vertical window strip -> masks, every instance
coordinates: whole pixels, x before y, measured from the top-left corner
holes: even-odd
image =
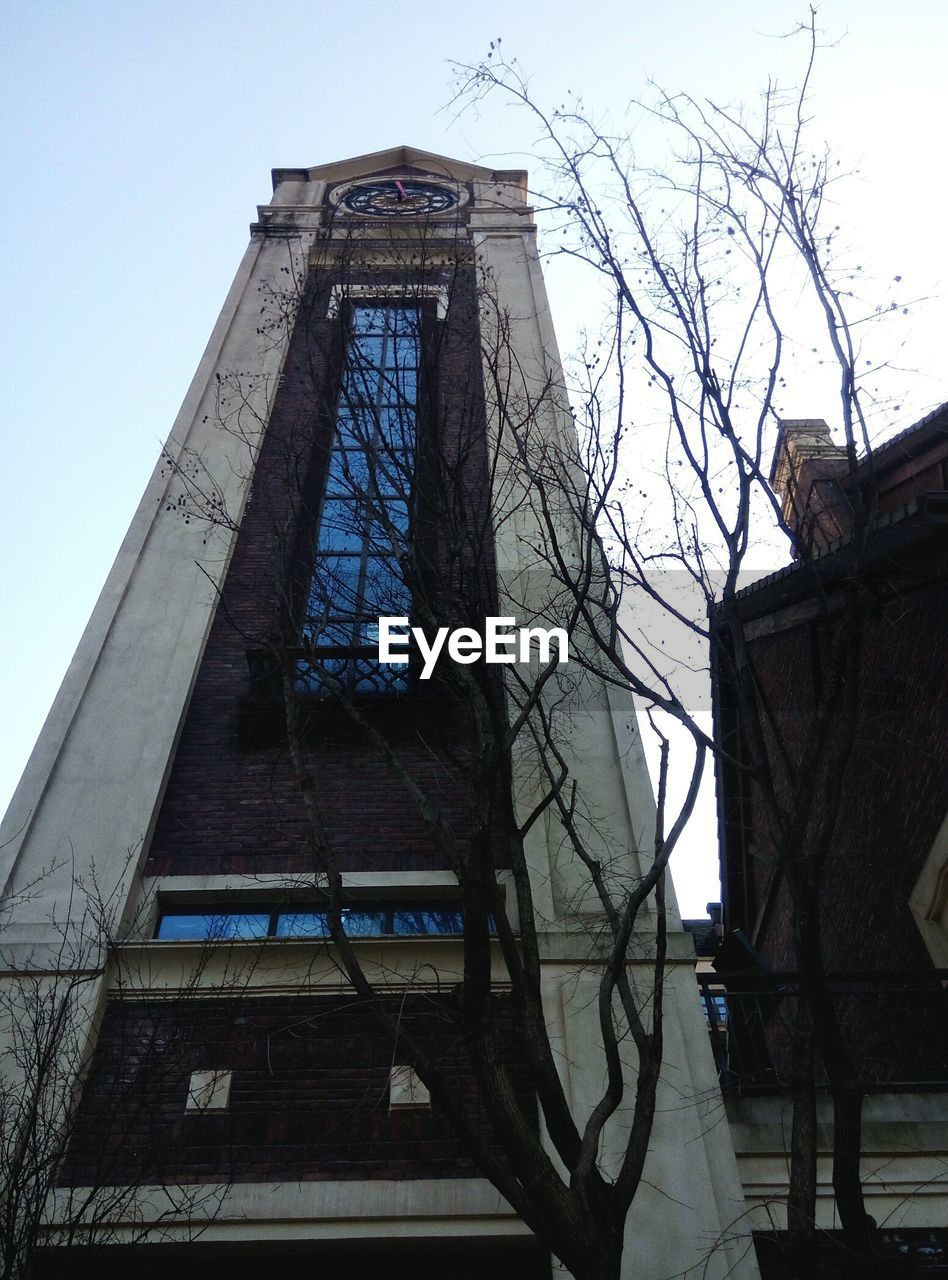
[[[303,633],[316,652],[298,665],[297,688],[302,692],[329,694],[336,688],[358,693],[398,693],[407,689],[407,668],[380,664],[376,657],[364,653],[318,655],[319,648],[362,650],[378,646],[378,616],[408,614],[411,600],[399,574],[397,554],[409,536],[409,499],[414,468],[420,345],[420,312],[416,308],[359,304],[353,307],[325,489],[321,505],[314,570]]]

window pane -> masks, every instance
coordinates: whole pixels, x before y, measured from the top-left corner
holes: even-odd
[[[343,387],[343,401],[349,409],[361,405],[372,405],[378,400],[382,376],[381,370],[376,367],[351,366],[345,371]]]
[[[411,595],[402,578],[396,561],[390,557],[372,556],[367,560],[362,609],[362,616],[373,619],[383,616],[408,616],[411,606]]]
[[[205,939],[208,935],[208,917],[197,915],[165,915],[161,917],[156,935],[158,939],[195,940]]]
[[[390,308],[358,305],[353,307],[351,319],[353,336],[372,332],[379,333],[384,332],[387,318],[390,313]]]
[[[323,504],[320,520],[318,548],[320,552],[327,551],[361,551],[365,534],[366,508],[363,500],[326,499]]]
[[[417,370],[413,367],[390,369],[385,371],[382,383],[382,397],[384,403],[393,406],[415,405],[417,401]]]
[[[459,907],[454,909],[396,910],[393,914],[393,933],[401,935],[428,934],[463,934],[463,913]]]
[[[418,351],[417,344],[413,336],[400,336],[387,341],[384,356],[384,365],[386,369],[417,367],[418,361]]]
[[[339,646],[346,647],[362,642],[358,638],[358,625],[354,619],[331,619],[323,621],[314,619],[304,631],[306,638],[315,644],[330,646]]]
[[[331,453],[327,484],[327,496],[336,495],[358,495],[366,493],[369,487],[369,467],[367,455],[363,450],[337,448]]]
[[[335,425],[336,438],[335,445],[343,447],[364,447],[373,436],[372,416],[371,411],[361,410],[353,403],[340,408]],[[365,420],[367,413],[369,418],[368,426]]]
[[[385,913],[381,911],[366,911],[344,910],[342,914],[344,928],[350,937],[377,937],[385,933]]]
[[[370,526],[369,533],[370,539],[373,543],[371,550],[382,553],[399,550],[404,547],[407,541],[409,526],[409,514],[407,502],[398,500],[385,502],[384,507],[376,506],[372,512],[373,517]]]
[[[371,463],[371,478],[379,495],[383,497],[392,496],[406,497],[411,492],[412,464],[411,458],[407,453],[395,451],[386,447],[380,447],[375,453]]]
[[[328,921],[325,912],[301,912],[299,913],[282,913],[277,917],[276,937],[329,937]]]
[[[327,620],[334,615],[355,612],[359,599],[359,587],[361,571],[361,559],[357,556],[320,555],[317,559],[308,610],[308,617]]]
[[[160,940],[210,940],[215,941],[265,938],[268,932],[269,914],[220,913],[214,914],[187,914],[163,915],[160,921],[157,936]]]
[[[353,365],[360,368],[377,369],[382,366],[384,337],[380,334],[369,336],[354,336],[354,340],[350,343],[348,354]],[[394,345],[389,341],[388,346]]]
[[[400,456],[409,458],[413,456],[415,440],[415,409],[411,405],[382,407],[379,411],[378,424],[379,432],[384,442],[383,456],[391,457],[396,450]]]

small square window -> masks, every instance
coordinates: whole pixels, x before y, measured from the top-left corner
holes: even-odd
[[[389,1102],[390,1108],[413,1106],[430,1107],[430,1094],[428,1088],[419,1078],[412,1067],[405,1065],[394,1065],[391,1070],[389,1080]]]
[[[196,1071],[191,1073],[185,1111],[194,1112],[202,1112],[226,1110],[229,1104],[232,1078],[232,1071]]]

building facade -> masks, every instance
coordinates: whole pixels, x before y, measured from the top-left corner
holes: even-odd
[[[948,594],[945,572],[948,417],[944,406],[851,466],[822,420],[783,422],[771,476],[788,527],[799,539],[801,553],[792,564],[741,592],[737,604],[748,656],[770,721],[768,738],[777,786],[791,787],[804,769],[820,694],[847,611],[843,599],[854,574],[860,575],[862,633],[856,669],[838,676],[856,689],[854,719],[840,758],[841,787],[819,891],[822,955],[846,1050],[865,1096],[861,1168],[868,1212],[880,1226],[893,1268],[901,1258],[908,1275],[936,1273],[948,1266],[945,1152],[948,1141],[948,1005],[946,1001],[946,854],[948,689],[941,655]],[[716,955],[717,992],[727,991],[728,1027],[718,1032],[719,1062],[748,1203],[765,1231],[768,1206],[786,1195],[790,1094],[794,1085],[793,1028],[800,986],[799,915],[755,773],[748,768],[751,725],[725,669],[719,668],[715,689],[715,733],[725,752],[718,775],[724,939]],[[838,1228],[831,1183],[832,1118],[825,1065],[817,1060],[813,1074],[819,1093],[818,1223],[828,1231]],[[812,816],[818,820],[834,789],[823,786],[814,794]],[[860,549],[855,510],[871,512]],[[773,1243],[768,1255],[778,1276],[781,1250]]]
[[[571,1123],[585,1129],[608,1089],[600,1000],[608,919],[596,883],[627,887],[647,875],[656,817],[631,701],[580,664],[561,666],[535,635],[517,664],[473,662],[488,617],[571,632],[571,597],[556,569],[576,553],[570,515],[536,503],[538,458],[571,457],[571,425],[537,253],[525,178],[402,148],[311,169],[279,170],[204,357],[9,811],[1,838],[8,1067],[35,1119],[5,1151],[10,1183],[28,1189],[8,1215],[4,1249],[56,1274],[65,1248],[95,1248],[101,1274],[173,1266],[187,1275],[222,1259],[236,1275],[275,1258],[340,1260],[356,1276],[397,1262],[419,1275],[548,1275],[561,1269],[521,1155],[561,1178]],[[739,1221],[744,1201],[694,981],[694,947],[669,903],[663,1068],[644,1170],[625,1230],[623,1276],[756,1275]],[[594,1156],[606,1179],[623,1176],[636,1058],[620,1043],[627,1095],[596,1132]],[[629,989],[648,991],[659,924],[647,901],[634,920]],[[384,651],[383,617],[455,634],[432,672],[418,640]]]

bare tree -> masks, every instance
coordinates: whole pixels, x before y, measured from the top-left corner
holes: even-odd
[[[661,126],[679,156],[661,172],[635,164],[633,136],[604,132],[576,99],[548,111],[535,100],[521,66],[504,58],[498,41],[482,64],[458,67],[458,107],[469,110],[491,95],[517,104],[529,115],[546,163],[535,198],[551,222],[546,243],[599,285],[601,327],[588,342],[571,389],[579,440],[578,456],[567,460],[519,429],[518,450],[533,484],[532,503],[544,512],[554,573],[582,615],[593,646],[582,658],[599,678],[630,686],[662,720],[669,717],[745,779],[762,808],[774,856],[790,888],[800,993],[794,1030],[794,1112],[788,1226],[805,1243],[815,1231],[816,1185],[815,1078],[823,1070],[833,1099],[833,1189],[848,1247],[868,1268],[877,1252],[875,1225],[866,1210],[859,1169],[863,1089],[823,962],[821,886],[834,843],[847,769],[858,736],[861,678],[876,511],[870,419],[880,409],[878,367],[865,358],[865,321],[904,307],[891,299],[873,308],[859,296],[859,271],[839,252],[832,191],[842,172],[830,150],[812,146],[807,104],[819,40],[814,11],[800,29],[809,50],[801,84],[789,93],[769,84],[754,112],[660,92],[639,114],[646,127]],[[775,714],[749,644],[739,596],[744,568],[773,533],[785,535],[817,601],[821,643],[814,652],[810,713],[790,727]],[[817,353],[813,364],[835,371],[842,460],[833,472],[837,498],[845,495],[845,515],[828,504],[787,515],[767,473],[790,369],[802,376],[800,350]],[[683,629],[732,693],[741,725],[741,743],[708,741],[687,690],[693,674],[668,662],[664,643],[680,657],[689,643],[671,638]],[[588,571],[578,575],[545,510],[565,501],[582,531]],[[845,580],[828,584],[819,561],[829,538],[847,536]],[[597,571],[607,590],[589,589]]]
[[[863,616],[863,552],[875,518],[872,486],[863,484],[871,444],[849,275],[833,271],[829,189],[837,174],[829,154],[811,154],[805,109],[818,36],[811,18],[806,71],[797,92],[767,88],[756,115],[663,94],[649,110],[683,151],[668,173],[636,168],[629,140],[602,132],[578,104],[544,112],[518,66],[500,57],[458,69],[460,110],[496,94],[520,104],[538,128],[546,165],[538,197],[557,253],[597,280],[604,309],[565,385],[554,353],[526,372],[490,280],[469,259],[431,252],[423,235],[406,248],[393,298],[409,359],[372,362],[365,350],[394,336],[353,317],[377,281],[351,231],[317,247],[334,270],[289,276],[286,290],[266,299],[261,339],[290,340],[288,367],[310,387],[302,414],[278,416],[239,372],[220,383],[219,425],[247,442],[252,517],[228,513],[201,458],[167,457],[181,493],[170,505],[190,520],[269,532],[265,618],[231,617],[247,644],[260,704],[279,708],[279,729],[302,800],[313,880],[341,971],[430,1090],[479,1167],[576,1278],[619,1276],[626,1216],[644,1177],[662,1063],[667,862],[692,811],[707,756],[721,756],[758,788],[775,852],[792,888],[800,978],[789,1229],[807,1240],[815,1230],[814,1062],[823,1063],[835,1104],[833,1186],[848,1244],[869,1266],[877,1248],[859,1177],[861,1089],[822,963],[819,892],[856,727]],[[463,974],[453,1020],[461,1030],[477,1089],[472,1101],[440,1067],[430,1045],[412,1035],[347,929],[344,871],[311,745],[335,715],[402,785],[431,848],[456,877],[463,914]],[[818,543],[787,524],[764,467],[776,433],[788,352],[802,337],[838,370],[839,417],[853,502],[850,576],[831,601],[818,576]],[[788,744],[770,709],[747,644],[737,593],[760,528],[787,537],[812,578],[828,627],[817,696],[803,744]],[[606,1085],[588,1115],[571,1110],[547,1029],[541,985],[542,916],[531,871],[530,840],[549,824],[579,872],[576,913],[598,980],[597,1010]],[[572,664],[563,669],[549,651],[525,664],[439,663],[435,681],[441,713],[415,725],[410,746],[365,692],[399,693],[418,675],[380,659],[373,618],[408,615],[431,644],[442,627],[483,631],[484,617],[509,614],[570,633]],[[571,741],[586,707],[634,692],[658,739],[657,815],[647,847],[618,847],[589,790]],[[694,695],[710,662],[732,685],[749,734],[739,758],[712,741]],[[535,1103],[514,1088],[495,1011],[494,933],[535,1082]],[[498,571],[497,546],[510,535],[524,551],[519,572]],[[617,1162],[603,1155],[604,1137],[621,1114],[628,1134]],[[451,794],[418,761],[419,743],[455,789]],[[445,326],[428,321],[434,290],[448,299]],[[380,366],[393,394],[376,394]],[[351,575],[359,555],[360,597]]]
[[[49,1250],[196,1237],[219,1210],[227,1187],[186,1185],[168,1165],[168,1118],[155,1109],[155,1083],[185,1072],[184,1050],[172,1017],[136,1017],[146,991],[134,960],[130,963],[125,944],[138,939],[150,904],[117,931],[118,894],[76,882],[67,923],[52,928],[53,941],[26,955],[3,952],[0,961],[0,1042],[3,1046],[0,1096],[0,1274],[7,1280],[31,1275]],[[180,998],[213,989],[237,995],[253,973],[252,953],[223,959],[220,945],[193,947],[182,968]],[[90,1075],[93,1047],[106,1019],[112,1039],[121,1046],[116,1061]],[[42,879],[4,904],[4,919],[15,917],[42,888]]]

